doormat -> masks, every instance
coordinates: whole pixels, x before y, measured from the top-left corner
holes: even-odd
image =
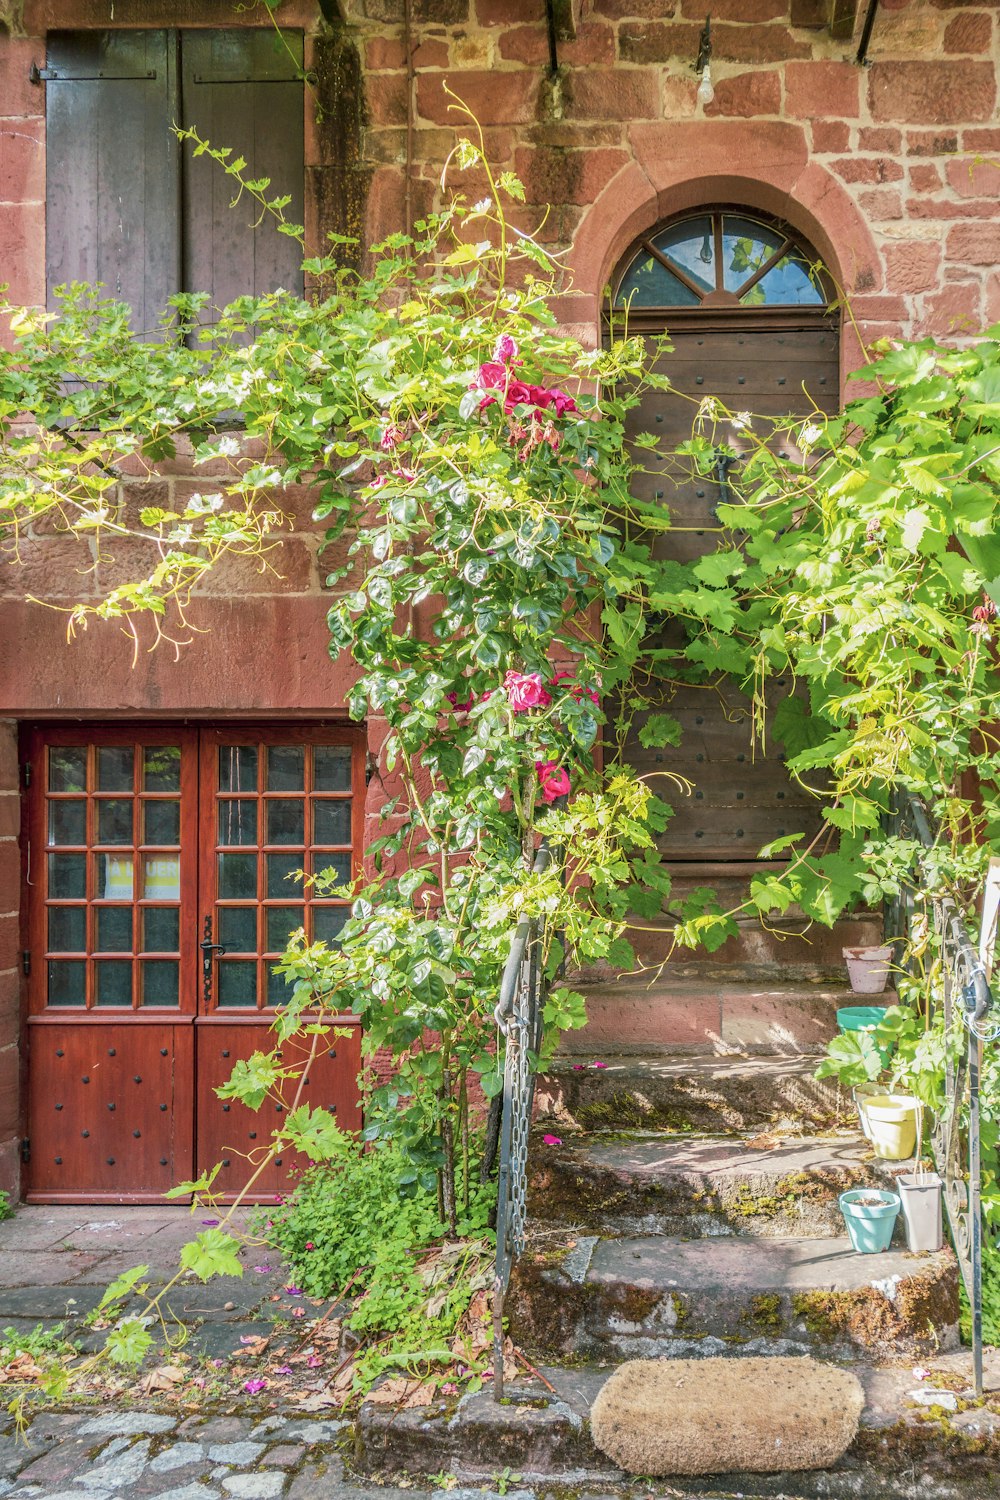
[[[808,1357],[703,1358],[629,1361],[615,1371],[598,1394],[590,1414],[593,1443],[627,1472],[651,1476],[781,1472],[825,1468],[839,1460],[855,1437],[864,1403],[863,1387],[853,1373]]]

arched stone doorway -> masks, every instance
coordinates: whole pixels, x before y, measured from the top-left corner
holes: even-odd
[[[675,529],[655,539],[656,555],[684,564],[713,549],[722,538],[716,508],[720,502],[738,503],[738,457],[749,445],[742,419],[706,424],[720,457],[712,476],[692,477],[690,462],[674,456],[676,445],[690,436],[700,402],[713,396],[730,412],[759,417],[770,431],[770,419],[837,411],[839,405],[840,329],[833,282],[813,247],[785,222],[737,205],[714,204],[676,216],[635,240],[621,259],[611,284],[606,316],[611,337],[626,330],[652,340],[667,332],[674,349],[660,357],[657,368],[671,379],[670,391],[648,391],[628,421],[631,433],[652,433],[660,440],[657,452],[645,454],[633,486],[636,497],[668,509]],[[690,797],[662,792],[676,812],[660,843],[664,856],[688,875],[722,880],[742,875],[764,845],[785,835],[816,832],[820,825],[818,803],[786,772],[777,740],[754,744],[750,701],[722,675],[707,671],[698,686],[677,685],[665,661],[651,691],[658,710],[671,714],[682,726],[679,745],[647,750],[637,739],[645,715],[636,718],[624,745],[625,758],[645,775],[674,770],[695,783]],[[682,643],[684,624],[667,620],[656,644],[668,648]],[[775,702],[788,695],[793,684],[778,679],[770,693]]]

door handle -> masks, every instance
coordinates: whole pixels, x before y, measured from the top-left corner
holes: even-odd
[[[204,937],[199,945],[203,956],[203,997],[207,1007],[211,1000],[212,984],[212,972],[213,954],[224,955],[227,950],[225,945],[213,941],[212,928],[212,917],[209,913],[204,919]]]

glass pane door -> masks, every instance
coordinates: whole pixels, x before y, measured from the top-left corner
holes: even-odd
[[[351,882],[363,799],[363,754],[357,734],[342,730],[294,732],[219,732],[209,736],[202,755],[203,797],[203,889],[210,894],[204,905],[204,940],[213,944],[202,996],[202,1013],[269,1010],[287,998],[286,980],[273,970],[292,933],[303,928],[308,939],[335,943],[349,912],[350,897],[318,893],[309,878],[329,871],[339,885]]]

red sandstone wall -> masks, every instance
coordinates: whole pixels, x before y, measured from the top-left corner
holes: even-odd
[[[19,796],[16,724],[8,720],[0,721],[0,1189],[17,1196],[21,1126],[19,1106],[19,1080],[20,1060],[18,1042],[20,1016],[19,913],[21,876],[18,846],[19,818]]]
[[[961,337],[1000,316],[999,166],[996,11],[937,0],[882,0],[866,71],[852,63],[856,42],[832,40],[827,30],[789,22],[824,8],[811,0],[718,0],[713,9],[715,102],[704,111],[696,102],[694,64],[704,0],[582,0],[576,40],[559,43],[560,74],[549,76],[543,0],[414,0],[409,79],[401,0],[344,0],[348,21],[331,30],[311,0],[289,0],[281,18],[310,30],[309,58],[322,114],[307,107],[309,215],[312,228],[366,226],[367,242],[401,226],[408,178],[413,212],[432,200],[457,128],[444,83],[478,111],[496,167],[513,167],[527,184],[526,222],[536,224],[552,206],[541,236],[568,248],[572,285],[560,306],[564,322],[592,338],[605,279],[631,240],[666,214],[710,200],[747,202],[788,217],[812,239],[847,289],[862,338],[931,333]],[[92,575],[79,572],[93,560],[58,535],[26,538],[13,566],[0,567],[0,706],[12,714],[334,712],[343,706],[348,677],[326,655],[318,538],[305,493],[297,492],[276,576],[227,563],[209,583],[192,618],[209,632],[185,647],[179,662],[161,650],[132,668],[128,648],[114,627],[94,628],[74,647],[64,644],[62,618],[22,600],[29,591],[63,599],[105,586],[134,561],[119,543]],[[44,61],[44,32],[49,25],[239,24],[226,0],[27,0],[28,38],[0,37],[0,274],[25,303],[44,298],[44,89],[27,81],[29,64]],[[165,498],[207,483],[183,458],[162,471]],[[861,359],[851,328],[844,339],[847,366]],[[412,117],[412,162],[407,169],[408,99]]]
[[[560,314],[585,337],[595,337],[600,296],[610,270],[634,237],[671,213],[709,201],[743,202],[786,217],[812,239],[849,293],[859,334],[845,330],[845,364],[859,363],[858,338],[931,334],[960,338],[1000,317],[1000,165],[997,7],[940,0],[882,0],[866,71],[852,64],[857,42],[835,41],[823,27],[790,23],[825,10],[824,0],[712,0],[715,101],[706,111],[696,104],[693,64],[707,0],[583,0],[576,39],[559,44],[560,73],[550,78],[543,0],[415,0],[408,47],[400,0],[345,0],[345,24],[329,28],[312,0],[289,0],[280,17],[311,32],[307,54],[322,112],[306,111],[307,215],[311,231],[361,232],[368,243],[404,224],[407,179],[415,215],[436,197],[442,163],[457,138],[445,82],[479,114],[493,165],[513,168],[527,184],[526,223],[540,224],[543,239],[568,249],[571,276]],[[323,561],[307,492],[284,498],[292,517],[273,573],[226,563],[195,602],[192,633],[177,658],[163,647],[132,665],[130,642],[113,625],[95,626],[69,646],[61,614],[23,601],[26,592],[64,601],[105,587],[136,561],[120,543],[89,574],[93,552],[41,528],[0,564],[0,712],[15,718],[342,716],[351,673],[327,654]],[[23,303],[44,301],[44,90],[27,81],[30,62],[43,63],[47,27],[242,24],[227,0],[26,0],[27,38],[0,37],[0,276]],[[16,921],[0,914],[0,1186],[16,1171]],[[9,730],[0,741],[0,913],[17,906],[15,765]],[[183,455],[157,479],[167,500],[212,481]],[[368,793],[372,819],[386,794],[377,776]],[[385,728],[376,721],[368,729],[376,753]]]

